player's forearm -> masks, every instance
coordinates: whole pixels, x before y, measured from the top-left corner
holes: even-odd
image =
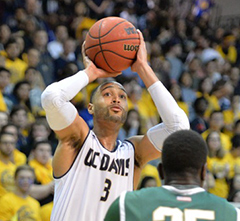
[[[137,72],[140,77],[144,83],[146,87],[147,88],[148,88],[153,84],[158,81],[159,81],[159,80],[155,74],[152,69],[148,64],[149,63],[145,63],[141,65],[139,65]]]
[[[189,129],[189,121],[186,115],[183,110],[179,107],[177,103],[170,93],[160,81],[157,81],[149,87],[148,90],[155,104],[165,126],[169,128],[176,128],[180,127],[183,129]]]
[[[178,105],[172,96],[160,81],[158,81],[151,85],[148,89],[148,90],[154,102],[163,121],[164,122],[153,127],[148,130],[147,135],[152,144],[156,147],[155,148],[161,151],[164,140],[172,133],[178,130],[187,129],[189,129],[189,121],[185,113],[184,112]]]

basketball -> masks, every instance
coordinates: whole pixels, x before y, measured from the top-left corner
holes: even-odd
[[[86,55],[90,58],[97,67],[101,68],[110,73],[116,72],[120,72],[128,68],[135,61],[140,42],[139,34],[133,24],[122,18],[116,17],[108,17],[100,20],[95,23],[90,29],[86,37],[85,46],[85,51]]]

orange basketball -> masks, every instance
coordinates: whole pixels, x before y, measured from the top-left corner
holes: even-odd
[[[126,20],[122,18],[116,17],[108,17],[100,20],[95,23],[91,28],[88,33],[86,37],[85,50],[87,56],[93,61],[96,66],[105,70],[109,72],[120,72],[128,68],[135,61],[140,42],[139,34],[137,32],[136,28],[131,23]]]

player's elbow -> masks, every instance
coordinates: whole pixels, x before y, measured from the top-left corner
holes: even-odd
[[[63,102],[63,99],[61,95],[61,90],[56,87],[56,83],[52,83],[54,84],[49,85],[43,92],[41,96],[41,100],[42,106],[45,111],[51,110],[57,107],[61,107]]]
[[[190,129],[190,125],[189,120],[185,112],[181,109],[179,115],[175,118],[177,119],[176,122],[176,130],[186,130]]]

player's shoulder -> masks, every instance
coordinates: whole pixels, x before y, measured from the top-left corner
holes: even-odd
[[[219,208],[223,208],[223,210],[236,211],[235,207],[231,204],[224,198],[217,196],[208,192],[203,193],[207,196],[206,202],[213,204],[217,207]]]

